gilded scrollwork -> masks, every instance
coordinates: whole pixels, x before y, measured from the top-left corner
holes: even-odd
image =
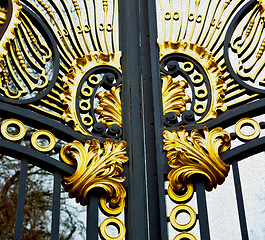
[[[96,107],[95,109],[95,113],[99,114],[100,118],[99,122],[101,122],[107,126],[108,127],[114,124],[118,125],[118,126],[122,127],[122,113],[121,92],[121,86],[117,86],[119,87],[113,87],[108,91],[101,91],[97,93],[97,98],[99,99],[99,103]]]
[[[164,115],[170,112],[175,112],[178,116],[187,109],[186,107],[186,103],[190,102],[190,98],[187,94],[186,96],[185,90],[188,86],[188,83],[184,80],[178,80],[174,81],[172,80],[172,76],[161,73],[162,87],[162,91],[163,111]]]
[[[63,161],[68,164],[76,167],[75,173],[69,177],[64,177],[63,187],[69,192],[69,196],[76,199],[76,201],[83,205],[87,204],[87,199],[86,197],[89,191],[95,188],[101,188],[105,191],[105,195],[101,196],[106,199],[106,196],[111,198],[108,206],[102,206],[104,210],[108,210],[110,214],[117,214],[116,208],[120,212],[123,210],[125,202],[126,192],[122,184],[125,180],[125,177],[118,176],[123,172],[123,166],[121,165],[128,161],[128,157],[125,156],[126,152],[126,142],[122,141],[113,143],[108,138],[102,148],[98,140],[93,139],[92,141],[87,141],[84,145],[78,141],[74,141],[63,146],[60,154]],[[102,203],[106,205],[106,201],[99,201]]]
[[[226,151],[230,146],[231,139],[229,134],[220,128],[216,128],[210,131],[205,126],[203,130],[204,136],[201,135],[198,130],[193,130],[190,134],[181,126],[178,132],[171,132],[166,130],[163,134],[164,138],[164,150],[166,151],[169,165],[173,169],[169,172],[168,177],[171,186],[174,190],[178,190],[182,187],[182,183],[189,183],[192,175],[199,174],[207,178],[208,182],[207,186],[207,190],[210,191],[218,185],[216,184],[222,184],[229,172],[229,165],[223,162],[220,158],[219,153]]]

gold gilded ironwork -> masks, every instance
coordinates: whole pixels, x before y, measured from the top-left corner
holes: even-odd
[[[126,229],[125,226],[121,220],[117,218],[113,217],[109,217],[105,219],[104,219],[101,224],[100,227],[100,232],[103,239],[108,240],[120,240],[124,239],[126,233]],[[106,229],[108,225],[113,225],[117,227],[119,232],[117,236],[115,237],[113,237],[108,234]]]
[[[197,240],[197,239],[193,234],[186,232],[182,232],[175,236],[173,240]]]
[[[238,137],[243,140],[250,141],[248,140],[252,140],[256,138],[260,135],[260,126],[257,121],[253,120],[255,119],[247,118],[242,118],[236,123],[235,128],[235,132]],[[251,126],[253,129],[254,130],[250,133],[244,133],[240,130],[245,126]]]
[[[174,208],[172,210],[169,217],[171,225],[176,229],[179,231],[188,231],[192,229],[195,226],[197,217],[196,218],[196,213],[193,209],[193,208],[188,205],[183,204],[179,204]],[[177,222],[177,215],[182,212],[186,212],[190,216],[190,220],[185,224],[181,224]]]
[[[68,73],[62,78],[64,92],[60,96],[61,101],[66,105],[67,105],[67,109],[63,112],[62,119],[66,122],[73,122],[73,128],[75,131],[79,131],[85,135],[89,135],[80,122],[77,115],[76,110],[77,101],[78,87],[84,76],[88,72],[92,69],[99,66],[109,66],[114,68],[121,73],[121,68],[120,64],[121,52],[115,53],[116,54],[105,55],[100,52],[96,52],[93,54],[87,55],[83,58],[79,58],[74,61],[73,65],[70,69]],[[93,119],[89,116],[85,116],[83,123],[87,126],[93,125]],[[99,81],[98,77],[94,75],[89,76],[89,81],[94,84],[97,84]],[[85,120],[89,118],[89,121]]]
[[[121,183],[125,181],[125,177],[117,176],[123,172],[122,164],[128,161],[128,157],[125,156],[126,152],[126,142],[122,141],[113,143],[107,138],[103,148],[100,145],[99,141],[94,139],[91,141],[87,141],[84,145],[78,141],[74,141],[63,146],[60,154],[63,161],[70,165],[77,166],[76,172],[71,177],[64,177],[64,183],[63,183],[65,190],[69,192],[69,197],[75,197],[77,202],[79,202],[84,206],[87,202],[86,196],[91,189],[99,187],[105,190],[107,196],[111,198],[110,200],[109,207],[105,205],[107,201],[100,201],[104,210],[108,208],[107,212],[117,214],[117,209],[123,210],[119,207],[124,205],[126,195],[126,191]]]
[[[117,124],[118,126],[122,127],[122,113],[121,92],[121,86],[117,86],[119,87],[112,87],[110,91],[101,91],[97,93],[97,98],[99,99],[99,103],[95,108],[95,113],[99,114],[100,115],[100,119],[99,121],[106,125],[108,127],[113,124]]]
[[[0,25],[4,24],[5,21],[7,17],[7,11],[4,9],[0,8]]]
[[[19,14],[21,12],[22,8],[22,6],[19,0],[13,0],[11,1],[12,7],[12,15],[7,28],[2,36],[0,40],[0,61],[3,61],[4,59],[4,55],[6,55],[8,51],[7,45],[11,42],[10,41],[15,38],[15,29],[17,28],[21,21]],[[1,14],[1,15],[3,18],[6,16]],[[2,11],[1,11],[2,13],[4,12]],[[1,72],[1,68],[0,70]]]
[[[11,141],[18,141],[22,139],[25,136],[26,132],[26,128],[24,124],[20,121],[16,119],[8,119],[4,121],[1,126],[1,132],[4,138],[5,138]],[[10,127],[14,126],[17,131],[17,134],[16,132],[12,133],[7,129]]]
[[[41,152],[48,152],[52,150],[55,147],[56,141],[55,137],[50,131],[46,130],[38,130],[32,134],[31,141],[32,146],[37,150]],[[39,142],[41,138],[49,141],[48,145],[45,145],[39,144]]]
[[[189,201],[193,196],[194,190],[193,184],[191,183],[186,183],[188,184],[182,183],[178,185],[179,193],[176,193],[170,185],[168,187],[167,192],[170,198],[174,201],[178,203],[181,203]],[[184,187],[184,191],[183,189]]]
[[[182,80],[178,80],[174,81],[172,80],[172,76],[163,74],[161,74],[162,84],[162,93],[163,107],[163,111],[164,115],[167,113],[171,112],[175,112],[178,116],[187,109],[186,108],[186,103],[190,102],[190,98],[189,96],[185,94],[185,88],[189,87],[188,86],[188,83],[186,81]]]
[[[219,157],[219,153],[226,151],[230,147],[231,139],[229,134],[221,128],[216,128],[210,131],[205,126],[203,130],[204,136],[201,135],[198,130],[194,130],[189,134],[184,127],[180,127],[178,132],[171,132],[166,130],[163,134],[164,138],[164,149],[167,153],[167,157],[169,160],[168,164],[173,169],[169,172],[168,177],[171,186],[176,192],[182,188],[182,183],[186,183],[190,182],[190,177],[195,174],[200,174],[207,178],[208,182],[206,189],[210,191],[218,185],[216,184],[222,184],[229,172],[229,164],[225,164]]]
[[[221,68],[215,60],[213,56],[210,51],[205,48],[198,45],[185,40],[181,40],[176,43],[169,42],[159,43],[160,55],[160,62],[165,56],[177,53],[186,55],[191,57],[195,60],[201,65],[208,77],[210,83],[211,91],[211,105],[209,110],[204,118],[197,123],[202,123],[212,118],[218,117],[217,110],[226,111],[227,107],[225,101],[221,98],[225,93],[226,85],[222,79],[223,75],[221,71]],[[191,65],[185,67],[184,63],[184,70],[189,72],[192,68]],[[200,113],[200,110],[196,111]],[[205,111],[206,108],[202,110]]]

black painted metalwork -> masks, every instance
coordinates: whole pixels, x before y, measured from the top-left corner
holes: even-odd
[[[205,126],[211,129],[218,127],[224,128],[233,125],[241,118],[246,116],[251,117],[264,113],[265,99],[261,96],[258,100],[238,107],[221,114],[216,119],[212,119],[202,124],[196,124],[193,109],[195,102],[195,90],[189,75],[179,67],[179,62],[191,61],[198,72],[202,73],[206,80],[205,84],[209,93],[207,97],[208,103],[205,114],[198,117],[203,118],[210,107],[211,91],[207,76],[199,63],[184,55],[173,55],[165,58],[159,64],[159,56],[157,43],[156,6],[154,0],[137,0],[133,1],[120,1],[119,6],[121,49],[123,53],[122,62],[123,72],[122,76],[114,69],[107,67],[93,69],[86,74],[79,87],[77,99],[81,98],[80,91],[82,85],[91,74],[104,74],[99,84],[95,87],[90,100],[92,107],[90,111],[94,122],[93,128],[86,131],[93,136],[85,136],[61,122],[34,111],[21,107],[29,103],[36,102],[46,96],[54,86],[60,70],[60,62],[55,35],[50,31],[45,18],[38,16],[38,9],[24,0],[23,10],[43,34],[44,38],[52,48],[53,56],[53,75],[47,88],[37,96],[29,100],[8,100],[1,95],[0,111],[3,118],[15,118],[24,122],[30,127],[38,129],[46,129],[50,131],[59,139],[66,142],[77,140],[83,143],[89,140],[96,139],[103,143],[106,137],[116,140],[125,140],[128,146],[127,153],[130,160],[126,165],[123,175],[127,177],[125,185],[127,193],[125,213],[126,239],[133,240],[153,240],[168,239],[168,220],[165,196],[165,181],[170,170],[163,147],[163,133],[164,129],[177,131],[180,125],[184,125],[187,132],[196,129],[201,131]],[[22,239],[22,232],[26,183],[28,162],[46,170],[54,174],[52,229],[51,239],[59,239],[61,185],[62,177],[71,175],[75,172],[74,168],[47,155],[17,142],[13,142],[0,138],[0,151],[21,160],[21,166],[15,235],[15,239]],[[182,113],[182,120],[178,122],[174,113],[163,114],[160,71],[171,76],[181,76],[190,84],[193,102],[190,109]],[[232,166],[239,214],[242,239],[248,239],[248,232],[241,186],[237,162],[256,153],[264,151],[265,137],[261,137],[250,141],[221,154],[221,159]],[[108,128],[103,124],[99,122],[94,110],[94,103],[97,90],[102,87],[108,90],[113,86],[117,86],[122,83],[122,102],[123,128],[113,125]],[[232,34],[241,18],[252,9],[256,1],[252,0],[239,11],[228,29],[224,44],[224,51],[226,63],[229,71],[234,79],[249,92],[264,94],[264,90],[253,88],[244,83],[234,71],[228,55]],[[205,194],[205,181],[196,178],[196,192],[198,208],[198,218],[201,240],[211,239],[210,235],[207,205]],[[98,239],[99,197],[97,193],[88,195],[86,239],[93,240]],[[79,108],[76,102],[77,114],[81,123]],[[57,154],[62,146],[57,144]],[[30,139],[31,135],[29,134],[24,137]],[[230,134],[236,138],[235,133]],[[264,127],[264,123],[259,124]]]

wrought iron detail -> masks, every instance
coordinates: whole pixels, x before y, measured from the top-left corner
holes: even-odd
[[[126,142],[122,141],[113,143],[108,138],[101,148],[100,142],[94,139],[91,141],[87,141],[84,145],[78,141],[68,143],[62,147],[60,155],[63,161],[68,164],[77,167],[75,173],[69,177],[64,177],[64,181],[63,185],[66,191],[69,191],[69,196],[76,199],[76,201],[83,205],[87,204],[87,193],[94,188],[102,188],[105,192],[106,196],[110,198],[109,204],[109,208],[106,202],[106,198],[103,194],[105,201],[101,201],[103,204],[102,208],[111,214],[117,214],[117,208],[119,213],[123,210],[125,202],[126,192],[122,184],[121,183],[125,181],[125,177],[118,176],[123,172],[122,164],[128,161],[128,157],[125,156],[126,152]]]
[[[198,130],[194,130],[189,134],[184,127],[180,127],[179,132],[171,132],[166,130],[163,134],[164,138],[164,149],[167,153],[168,163],[171,168],[174,168],[168,173],[168,178],[170,182],[170,186],[177,191],[183,187],[182,183],[187,183],[191,181],[191,177],[197,174],[203,175],[207,180],[207,190],[210,191],[218,186],[216,184],[222,184],[229,172],[229,165],[224,163],[219,157],[219,153],[226,151],[230,146],[231,138],[229,134],[220,128],[216,128],[210,131],[205,126],[203,130],[204,136],[201,135]]]

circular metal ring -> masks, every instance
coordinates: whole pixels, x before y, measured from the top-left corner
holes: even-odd
[[[184,62],[182,67],[184,71],[189,72],[193,70],[194,69],[194,65],[190,62]]]
[[[198,73],[194,74],[191,76],[191,79],[194,84],[198,84],[202,83],[204,79],[202,74]]]
[[[194,21],[194,14],[192,13],[190,13],[188,17],[189,22],[190,21]]]
[[[89,110],[91,106],[89,102],[85,100],[81,100],[79,103],[79,106],[82,111],[88,111]]]
[[[171,18],[171,13],[170,12],[166,12],[164,16],[165,20],[170,20]]]
[[[87,86],[83,86],[81,89],[81,94],[85,97],[90,97],[92,94],[93,93],[93,89],[91,87]]]
[[[85,126],[91,126],[93,123],[93,119],[90,115],[86,115],[82,117],[82,121]]]
[[[109,32],[113,30],[113,25],[109,23],[107,25],[107,31],[109,31]]]
[[[180,203],[183,202],[188,201],[193,196],[194,190],[193,185],[192,183],[188,183],[186,184],[185,184],[187,189],[185,193],[183,195],[179,195],[174,192],[173,188],[169,185],[168,186],[168,187],[167,191],[169,196],[172,200]],[[182,184],[184,184],[183,182]]]
[[[207,89],[203,88],[198,88],[195,93],[196,97],[200,99],[203,99],[207,97],[208,93]]]
[[[112,208],[107,205],[107,195],[102,195],[100,198],[100,205],[105,212],[112,215],[117,215],[121,213],[124,209],[125,205],[125,201],[121,201],[123,202],[116,208]]]
[[[1,126],[1,132],[4,138],[5,138],[12,141],[18,141],[22,139],[25,136],[26,132],[26,128],[24,124],[20,121],[16,119],[8,119],[3,122]],[[8,127],[10,127],[10,125],[15,125],[15,127],[19,130],[17,134],[10,134],[8,131]]]
[[[175,236],[173,240],[188,240],[186,239],[191,240],[197,240],[195,236],[193,234],[186,232],[181,232],[183,233],[179,233],[179,234]]]
[[[104,30],[104,25],[105,24],[101,23],[99,25],[99,30],[102,31]]]
[[[256,138],[260,135],[260,127],[258,123],[258,122],[251,118],[242,118],[236,123],[235,128],[235,132],[237,136],[241,139],[246,140],[252,140]],[[252,127],[254,131],[253,133],[249,134],[243,134],[241,130],[244,125],[247,125]]]
[[[179,12],[174,12],[173,14],[173,18],[175,21],[179,20]]]
[[[109,217],[105,219],[104,219],[101,224],[100,227],[100,232],[103,238],[107,240],[121,240],[125,237],[126,231],[126,229],[123,223],[120,219],[113,217]],[[117,227],[119,232],[118,236],[114,237],[109,236],[107,233],[106,228],[109,224],[113,225]]]
[[[181,231],[187,231],[193,228],[196,222],[196,214],[192,207],[189,206],[185,204],[180,204],[174,208],[173,209],[171,212],[169,217],[170,219],[171,224],[176,230]],[[189,214],[190,218],[189,222],[185,224],[179,224],[176,219],[178,214],[182,212],[187,212],[185,213]]]
[[[31,138],[31,143],[33,147],[37,150],[41,152],[48,152],[52,150],[55,146],[56,142],[55,136],[50,132],[46,130],[39,130],[35,132],[34,132]],[[47,146],[43,146],[39,145],[37,141],[40,136],[44,136],[44,138],[48,138],[49,140],[49,144]]]
[[[194,105],[194,110],[197,114],[201,114],[205,112],[206,108],[206,105],[202,103],[198,103]]]
[[[94,74],[90,75],[88,79],[90,83],[94,84],[98,84],[100,81],[100,77],[98,75]]]

